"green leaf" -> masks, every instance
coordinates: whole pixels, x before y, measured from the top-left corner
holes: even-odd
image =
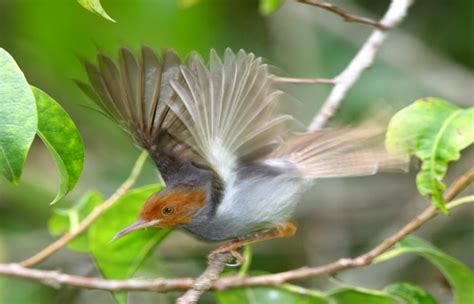
[[[235,289],[214,293],[216,296],[220,304],[232,304],[236,303],[243,304],[289,304],[287,303],[296,304],[329,304],[329,302],[319,295],[305,295],[293,292],[277,287],[257,287],[253,288],[247,288]]]
[[[28,152],[34,138],[37,126],[37,117],[34,97],[26,80],[22,72],[14,60],[5,50],[0,48],[0,173],[13,183],[18,184]]]
[[[459,159],[460,151],[474,142],[474,108],[462,109],[444,100],[433,98],[423,98],[398,112],[391,120],[387,131],[386,144],[389,151],[406,153],[417,156],[423,163],[420,171],[417,176],[417,185],[419,192],[423,195],[431,195],[432,203],[443,211],[447,212],[442,194],[445,188],[442,179],[446,174],[448,162]]]
[[[433,296],[426,291],[419,287],[408,283],[394,283],[384,288],[384,291],[394,296],[404,300],[405,304],[437,304],[437,301],[433,297]]]
[[[101,16],[106,19],[112,22],[115,22],[115,20],[111,18],[103,8],[100,2],[100,0],[77,0],[80,5],[84,7],[84,8],[97,15]]]
[[[55,209],[53,214],[48,222],[48,226],[49,230],[52,235],[57,235],[66,233],[76,229],[79,223],[98,205],[104,200],[101,194],[97,192],[87,192],[72,208],[66,209]],[[68,248],[82,252],[89,252],[89,242],[87,234],[82,234],[68,244]]]
[[[380,256],[376,260],[377,262],[384,261],[395,257],[405,253],[415,253],[421,255],[435,265],[444,275],[453,289],[456,304],[467,304],[474,303],[474,280],[474,272],[458,261],[447,255],[435,247],[425,241],[414,236],[409,236],[397,244],[396,248],[389,251]]]
[[[51,153],[57,165],[60,175],[60,187],[56,196],[51,204],[55,203],[61,199],[74,188],[79,178],[82,171],[84,158],[84,149],[81,137],[74,123],[70,117],[58,103],[45,93],[38,88],[32,87],[36,101],[38,116],[38,134]]]
[[[260,0],[259,3],[259,10],[262,15],[269,15],[273,13],[282,6],[282,5],[284,1],[282,0]]]
[[[152,185],[135,189],[130,191],[124,195],[93,224],[89,231],[89,237],[91,253],[98,267],[104,278],[111,279],[126,279],[132,277],[140,265],[156,246],[167,236],[170,231],[169,229],[158,229],[152,228],[139,230],[112,242],[113,236],[122,229],[136,221],[140,210],[145,200],[154,193],[162,189],[162,185]],[[114,296],[121,303],[125,303],[126,297],[126,293],[119,293]]]
[[[373,290],[369,290],[364,288],[342,288],[329,292],[329,298],[334,301],[338,304],[378,304],[396,304],[398,303],[394,300],[387,294],[383,292]]]

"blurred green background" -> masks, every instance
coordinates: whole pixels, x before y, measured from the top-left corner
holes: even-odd
[[[206,57],[211,47],[222,53],[227,46],[235,50],[242,48],[265,58],[281,75],[297,77],[333,77],[346,66],[372,29],[362,25],[345,23],[338,17],[317,8],[287,0],[282,8],[270,16],[259,15],[257,1],[227,0],[178,1],[174,0],[102,0],[103,7],[118,23],[112,23],[85,10],[74,0],[0,0],[0,46],[12,54],[30,82],[58,100],[75,121],[84,139],[86,150],[86,165],[79,185],[59,206],[67,206],[91,188],[109,195],[126,176],[139,152],[128,137],[111,122],[87,108],[91,104],[74,84],[72,79],[86,79],[79,58],[93,59],[98,50],[114,55],[119,47],[125,45],[136,51],[143,43],[157,49],[174,48],[183,56],[194,50]],[[453,101],[462,106],[472,105],[474,92],[474,6],[471,0],[449,1],[426,1],[416,1],[404,23],[390,36],[374,66],[364,74],[349,95],[337,118],[344,121],[356,119],[373,107],[388,107],[395,111],[422,96],[436,96]],[[300,205],[295,215],[300,229],[295,237],[256,245],[252,269],[276,272],[304,265],[315,265],[363,252],[407,221],[427,204],[427,199],[418,197],[413,172],[407,175],[386,174],[373,177],[320,181]],[[54,239],[47,232],[47,220],[53,208],[47,204],[53,198],[57,180],[56,169],[45,147],[37,141],[31,150],[21,186],[15,187],[0,179],[0,261],[18,261],[31,255]],[[339,277],[349,282],[377,289],[395,280],[409,280],[428,289],[445,303],[449,303],[450,291],[435,268],[419,258],[409,256],[366,269],[345,272]],[[138,276],[195,276],[206,266],[206,253],[215,245],[198,242],[182,232],[174,232],[143,267]],[[438,218],[426,225],[418,234],[472,267],[474,245],[473,207],[466,206],[446,217]],[[0,278],[0,303],[114,303],[106,292],[65,288],[56,289],[15,279]],[[304,125],[308,123],[331,88],[323,85],[295,85],[287,87],[293,99],[290,109]],[[97,275],[90,258],[64,249],[46,262],[43,267],[83,275]],[[390,1],[333,1],[353,12],[376,18],[383,13]],[[172,303],[177,294],[131,293],[131,303]],[[448,182],[474,162],[473,148],[463,153],[463,159],[450,167]],[[156,175],[150,162],[140,180],[140,185],[156,181]],[[323,288],[333,286],[325,278],[304,282],[308,286]],[[208,295],[202,303],[213,303],[213,298]]]

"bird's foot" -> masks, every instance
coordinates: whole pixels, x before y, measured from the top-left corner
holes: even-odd
[[[297,229],[295,224],[289,221],[285,221],[273,228],[262,230],[252,233],[246,235],[242,237],[236,239],[213,250],[208,256],[209,259],[214,259],[217,255],[225,253],[230,253],[234,257],[236,262],[229,265],[234,267],[244,264],[245,259],[241,253],[241,250],[244,245],[246,245],[266,240],[283,237],[288,237],[294,235]]]

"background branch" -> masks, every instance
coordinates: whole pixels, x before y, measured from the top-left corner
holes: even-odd
[[[139,175],[148,156],[147,152],[143,151],[137,160],[129,176],[119,188],[105,201],[94,209],[77,227],[77,228],[65,234],[45,248],[33,256],[21,262],[21,265],[25,267],[30,267],[40,263],[66,245],[82,233],[102,214],[108,209],[122,196],[132,187]]]
[[[348,92],[359,78],[363,71],[370,67],[373,64],[375,57],[384,41],[388,35],[388,30],[392,29],[402,21],[406,14],[409,7],[413,1],[411,0],[392,0],[386,13],[380,22],[386,30],[377,29],[373,32],[353,59],[345,69],[334,79],[336,84],[323,104],[321,108],[308,127],[308,131],[315,131],[321,129],[335,113]]]
[[[366,253],[354,258],[344,258],[334,262],[316,267],[304,267],[279,273],[249,277],[235,276],[217,279],[214,283],[212,274],[220,272],[221,263],[210,265],[204,274],[200,284],[204,284],[201,290],[209,287],[215,290],[222,290],[240,287],[278,285],[291,281],[324,275],[333,274],[347,269],[367,266],[373,262],[375,258],[390,248],[396,243],[419,228],[432,218],[438,214],[437,208],[430,206],[399,230],[385,239],[378,245]],[[68,285],[78,287],[111,291],[146,291],[165,292],[177,290],[186,290],[190,288],[196,288],[198,281],[190,278],[170,279],[161,278],[148,280],[144,279],[116,280],[108,280],[70,275],[54,271],[39,270],[26,268],[19,264],[0,264],[0,275],[22,278],[35,281],[54,286]],[[451,201],[470,184],[474,182],[474,166],[453,182],[445,194],[445,201]],[[451,207],[448,202],[447,207]]]
[[[381,30],[387,29],[387,26],[380,22],[367,18],[354,15],[330,3],[324,1],[314,0],[297,0],[299,2],[315,6],[329,11],[342,17],[345,21],[350,22],[359,23],[369,25],[377,28]]]

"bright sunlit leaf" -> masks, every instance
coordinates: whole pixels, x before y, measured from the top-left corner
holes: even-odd
[[[422,162],[422,167],[417,176],[417,185],[419,192],[423,195],[430,195],[433,204],[447,213],[443,196],[445,185],[441,182],[447,171],[448,162],[459,159],[460,151],[474,142],[474,108],[462,109],[446,101],[435,98],[423,98],[398,112],[391,120],[387,131],[386,144],[389,151],[406,153],[417,156]]]
[[[13,183],[18,184],[29,149],[33,141],[37,127],[37,115],[34,97],[26,80],[22,72],[12,57],[5,50],[0,48],[0,173]]]
[[[91,253],[98,267],[104,278],[111,279],[126,279],[132,277],[140,265],[156,246],[167,236],[170,231],[169,229],[159,229],[151,228],[136,231],[117,240],[111,241],[115,234],[127,226],[135,222],[138,217],[140,209],[147,198],[157,191],[161,190],[162,185],[152,185],[135,189],[130,191],[124,195],[93,224],[89,232],[89,237]],[[115,297],[121,304],[126,302],[126,293],[116,293]]]
[[[406,253],[415,253],[421,255],[435,265],[444,275],[452,287],[455,299],[455,303],[460,304],[467,304],[474,303],[474,276],[474,272],[458,261],[444,253],[427,242],[414,236],[409,236],[397,244],[396,248],[389,251],[380,256],[376,260],[377,262],[384,261]]]
[[[74,188],[79,178],[82,171],[84,159],[84,149],[82,140],[78,130],[71,118],[63,108],[58,103],[45,93],[38,88],[32,87],[32,89],[36,102],[38,117],[38,134],[51,153],[59,170],[60,176],[60,187],[56,196],[51,204],[53,204],[61,199]]]
[[[260,0],[259,3],[259,10],[262,15],[269,15],[276,11],[278,9],[283,5],[284,0]]]
[[[100,0],[77,0],[79,4],[89,11],[102,17],[110,21],[115,22],[115,20],[111,18],[103,8],[100,2]]]

